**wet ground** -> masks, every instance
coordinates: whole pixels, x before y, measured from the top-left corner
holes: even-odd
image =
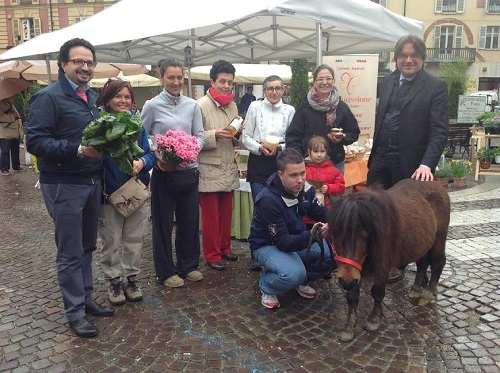
[[[498,266],[500,255],[500,177],[488,176],[485,183],[477,184],[470,177],[468,188],[460,190],[449,189],[452,200],[452,219],[447,246],[448,260],[440,282],[438,299],[428,307],[414,306],[406,297],[415,274],[411,266],[402,281],[388,286],[384,306],[385,319],[380,331],[368,332],[361,328],[372,305],[367,284],[363,287],[360,304],[360,322],[353,342],[339,343],[337,337],[346,318],[346,299],[335,280],[321,280],[312,284],[318,291],[317,299],[307,300],[292,292],[280,298],[281,309],[269,310],[262,307],[257,283],[259,274],[248,270],[249,257],[248,244],[234,240],[234,251],[241,256],[237,263],[230,262],[224,272],[212,271],[201,259],[200,266],[206,279],[177,289],[165,288],[155,282],[151,250],[151,226],[146,230],[140,284],[145,295],[144,302],[117,307],[115,317],[91,318],[100,330],[99,336],[92,339],[77,338],[68,330],[56,278],[53,228],[39,191],[34,186],[38,177],[31,170],[0,179],[0,371],[21,372],[348,372],[500,372],[500,280]],[[101,302],[107,302],[106,287],[98,263],[94,259],[95,297]]]

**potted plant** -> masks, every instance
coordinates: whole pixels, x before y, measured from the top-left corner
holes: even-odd
[[[488,134],[496,134],[500,133],[500,113],[498,112],[489,112],[491,113],[487,113],[481,114],[478,118],[479,121],[480,119],[481,117],[481,121],[485,128],[485,133]]]
[[[479,160],[481,169],[489,169],[491,165],[493,159],[495,155],[494,150],[495,149],[483,147],[477,151],[477,159]]]
[[[492,150],[494,158],[496,164],[500,164],[500,146],[498,146],[493,148],[492,149]]]
[[[453,178],[455,188],[456,187],[466,187],[466,177],[472,170],[472,162],[465,160],[451,160],[451,167]]]
[[[444,162],[439,164],[434,173],[435,179],[439,184],[445,187],[447,187],[450,180],[453,176],[450,162]]]

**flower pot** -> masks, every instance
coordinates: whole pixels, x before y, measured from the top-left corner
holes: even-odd
[[[490,161],[480,161],[480,168],[483,169],[489,169],[491,165],[492,162]]]
[[[436,177],[435,180],[438,184],[446,188],[448,187],[449,179],[448,177]]]
[[[454,185],[456,188],[460,188],[465,187],[467,182],[466,177],[461,177],[459,178],[455,178],[453,179]]]

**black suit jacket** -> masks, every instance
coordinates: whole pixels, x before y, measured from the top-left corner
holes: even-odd
[[[435,169],[446,144],[448,135],[449,120],[448,113],[448,103],[447,84],[442,80],[421,69],[411,83],[411,87],[405,98],[400,111],[400,121],[398,137],[399,141],[399,151],[401,166],[404,178],[409,178],[421,164],[428,166],[431,170]],[[377,149],[380,145],[379,135],[383,118],[388,107],[392,92],[399,80],[400,73],[397,69],[383,80],[377,112],[375,125],[373,146],[368,166]]]

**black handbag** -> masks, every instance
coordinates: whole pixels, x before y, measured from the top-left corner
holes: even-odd
[[[190,169],[173,171],[174,172],[168,172],[166,176],[166,181],[165,186],[167,191],[173,193],[177,193],[186,191],[190,191],[198,187],[199,181],[199,172],[195,167]]]

